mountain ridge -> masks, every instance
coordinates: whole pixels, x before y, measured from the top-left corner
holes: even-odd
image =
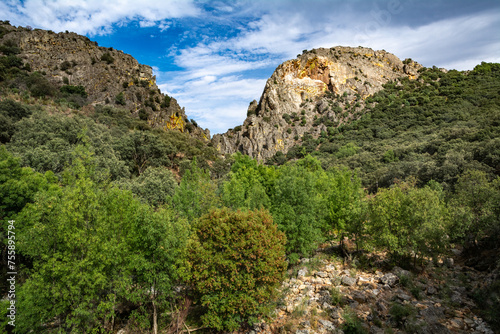
[[[259,102],[253,101],[248,108],[247,117],[242,125],[229,130],[225,133],[214,135],[212,142],[222,155],[229,155],[238,151],[260,160],[268,159],[278,152],[286,153],[301,137],[308,133],[317,138],[321,132],[327,130],[325,125],[316,126],[314,122],[319,118],[327,118],[337,122],[337,126],[358,118],[363,107],[365,99],[381,89],[383,84],[401,77],[407,77],[412,80],[418,78],[418,70],[423,66],[410,59],[402,61],[394,55],[384,50],[376,51],[370,48],[337,46],[329,49],[322,48],[304,52],[295,59],[286,61],[278,66],[267,82]]]
[[[134,57],[120,50],[100,46],[95,42],[86,37],[68,31],[59,33],[27,27],[14,27],[7,21],[2,21],[0,25],[0,44],[15,47],[19,57],[30,71],[42,73],[55,87],[70,86],[82,86],[85,90],[87,102],[91,107],[116,104],[130,111],[132,116],[147,121],[150,126],[161,128],[165,130],[176,129],[182,132],[188,132],[207,141],[211,137],[208,129],[203,130],[197,126],[196,122],[191,122],[186,115],[185,108],[179,106],[175,98],[162,93],[156,84],[156,80],[151,66],[140,64]]]

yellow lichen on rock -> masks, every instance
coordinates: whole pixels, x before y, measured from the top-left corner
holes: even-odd
[[[284,149],[284,144],[283,139],[277,139],[276,141],[275,150],[278,151],[283,151]]]
[[[169,121],[166,122],[166,125],[167,129],[178,129],[182,132],[184,131],[184,127],[185,123],[182,117],[180,116],[172,115],[169,117]]]

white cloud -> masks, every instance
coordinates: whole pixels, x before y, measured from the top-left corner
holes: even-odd
[[[148,27],[159,23],[163,30],[169,27],[164,19],[197,16],[200,12],[199,8],[190,0],[164,0],[160,1],[152,0],[116,0],[112,1],[92,0],[27,0],[23,2],[15,1],[8,1],[0,4],[0,13],[14,24],[23,26],[30,25],[37,28],[48,29],[56,31],[63,31],[67,30],[76,32],[80,34],[96,34],[109,33],[114,24],[121,25],[133,20],[139,20],[140,27]]]
[[[156,25],[156,22],[155,21],[145,20],[141,20],[143,21],[139,21],[139,26],[142,28],[148,27],[152,27]]]
[[[426,66],[435,65],[439,67],[462,69],[471,69],[483,60],[500,61],[500,41],[497,34],[491,33],[500,29],[500,16],[487,12],[432,21],[419,25],[395,25],[394,21],[404,21],[399,15],[406,15],[403,11],[405,3],[401,3],[397,10],[390,12],[382,7],[370,6],[363,12],[340,11],[332,10],[329,15],[313,13],[307,11],[295,11],[288,15],[282,11],[269,12],[254,20],[236,36],[223,41],[217,40],[200,43],[194,47],[181,50],[175,55],[175,63],[185,71],[165,82],[169,89],[190,114],[197,117],[202,125],[210,128],[213,133],[222,132],[243,122],[249,102],[254,99],[259,100],[266,78],[252,76],[252,70],[266,68],[272,70],[283,61],[294,57],[304,49],[342,45],[356,46],[363,42],[363,46],[386,50],[395,54],[402,59],[410,57]],[[251,74],[242,75],[245,71]]]
[[[154,69],[161,90],[177,98],[181,106],[185,106],[189,116],[195,118],[200,125],[208,127],[216,134],[243,122],[249,101],[260,98],[265,82],[276,66],[285,60],[293,58],[304,49],[342,45],[355,46],[361,45],[377,49],[384,49],[401,58],[410,57],[426,66],[462,69],[470,69],[482,61],[500,62],[500,17],[492,4],[479,0],[472,2],[465,0],[442,1],[429,3],[413,0],[357,0],[353,1],[329,0],[249,0],[215,1],[181,0],[117,0],[113,1],[91,0],[3,0],[0,4],[0,15],[17,25],[26,25],[58,31],[70,30],[83,34],[109,33],[114,26],[125,25],[133,21],[139,22],[140,27],[157,26],[162,32],[175,26],[179,33],[168,54],[180,70],[173,72],[162,72],[161,66]],[[196,17],[195,23],[180,24],[175,18]],[[236,31],[222,36],[216,34],[230,27]]]

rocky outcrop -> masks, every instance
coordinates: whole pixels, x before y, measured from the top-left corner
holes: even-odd
[[[238,151],[261,160],[269,158],[279,151],[285,153],[307,133],[317,138],[323,131],[327,131],[324,120],[329,120],[337,126],[357,118],[367,97],[382,89],[383,84],[401,77],[416,79],[420,65],[409,59],[404,61],[385,51],[375,51],[369,48],[355,47],[337,47],[329,49],[315,49],[298,56],[297,59],[287,61],[279,66],[267,82],[259,104],[255,101],[250,104],[244,124],[219,135],[215,135],[213,139],[214,146],[223,154],[231,154]]]
[[[389,271],[384,271],[375,266],[385,267],[387,261],[370,261],[375,267],[362,269],[347,265],[323,253],[319,253],[315,258],[301,260],[295,275],[291,269],[288,279],[281,285],[282,296],[272,321],[259,323],[248,334],[294,333],[299,334],[330,333],[342,333],[347,323],[353,324],[353,319],[359,319],[359,326],[364,327],[367,333],[407,332],[412,333],[481,333],[494,334],[488,324],[476,314],[476,306],[470,297],[482,283],[486,274],[467,267],[453,264],[444,268],[449,261],[444,261],[437,267],[429,263],[423,272],[415,273],[396,267]]]
[[[50,31],[12,26],[6,22],[0,22],[1,33],[0,44],[9,43],[17,45],[20,51],[18,55],[31,70],[43,73],[55,86],[59,87],[64,85],[83,86],[88,95],[87,100],[91,105],[115,105],[129,110],[132,115],[146,119],[151,126],[194,133],[208,140],[210,136],[208,130],[203,130],[188,120],[184,108],[180,107],[175,99],[161,93],[156,83],[156,79],[150,66],[140,64],[135,58],[119,50],[99,46],[88,38],[71,32],[57,33]]]

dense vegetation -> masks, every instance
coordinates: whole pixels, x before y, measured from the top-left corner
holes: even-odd
[[[431,180],[438,182],[446,189],[452,189],[461,174],[469,170],[482,170],[491,176],[500,174],[500,65],[484,63],[467,73],[454,70],[444,72],[436,68],[423,68],[418,80],[411,81],[406,78],[386,84],[383,90],[366,100],[367,107],[362,111],[363,115],[359,120],[338,126],[332,119],[318,119],[314,125],[324,124],[328,129],[317,140],[306,134],[302,139],[302,143],[291,149],[287,156],[288,160],[310,153],[318,158],[325,169],[335,166],[347,166],[352,169],[357,169],[365,187],[374,192],[380,187],[387,187],[393,184],[396,179],[403,179],[409,176],[415,176],[420,187]],[[268,163],[285,162],[281,153]],[[353,111],[348,108],[338,112],[342,115]]]
[[[222,161],[211,146],[180,132],[155,130],[120,109],[107,106],[84,111],[57,101],[62,93],[84,97],[79,87],[66,88],[52,94],[38,94],[35,85],[11,85],[13,79],[33,76],[23,65],[2,57],[2,91],[6,97],[0,101],[0,141],[0,212],[3,256],[8,249],[7,221],[15,220],[18,314],[15,333],[110,332],[124,326],[144,331],[191,326],[231,331],[269,316],[277,297],[276,291],[287,267],[310,255],[325,241],[337,240],[346,254],[355,250],[345,242],[353,241],[358,249],[386,251],[400,265],[435,260],[457,243],[474,250],[484,239],[497,243],[500,230],[499,126],[500,64],[482,64],[470,73],[424,69],[419,80],[387,84],[385,90],[367,100],[369,106],[360,120],[336,129],[331,123],[321,139],[305,138],[303,146],[288,155],[289,163],[263,165],[240,153]],[[5,262],[2,267],[2,296],[7,292]],[[497,308],[485,314],[492,321],[500,318]],[[481,294],[495,296],[500,283]],[[0,322],[2,331],[13,329]],[[44,74],[36,75],[39,85]]]

